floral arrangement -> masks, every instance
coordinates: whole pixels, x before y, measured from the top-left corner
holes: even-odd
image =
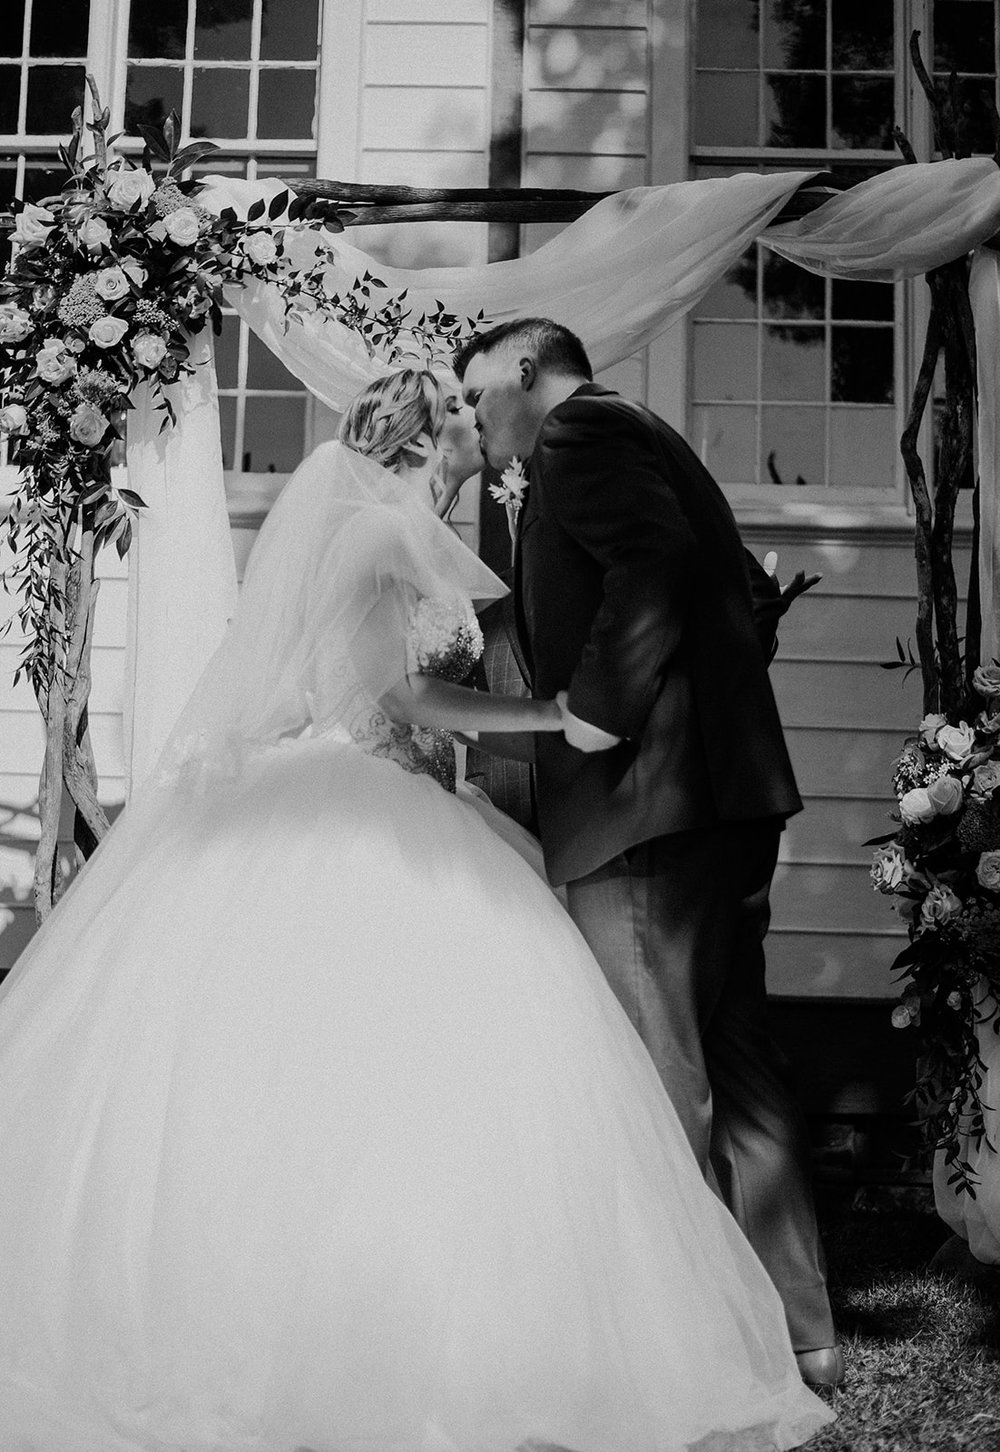
[[[501,474],[499,484],[489,484],[489,492],[494,500],[505,507],[507,511],[509,528],[512,540],[516,535],[518,517],[523,503],[523,498],[528,482],[521,460],[515,455]]]
[[[973,720],[950,721],[943,714],[927,714],[895,764],[893,783],[898,804],[898,829],[887,838],[876,839],[871,874],[874,889],[893,898],[893,907],[907,925],[909,943],[892,965],[901,972],[903,991],[891,1014],[895,1028],[918,1027],[922,1040],[921,1068],[913,1093],[928,1149],[943,1149],[955,1183],[974,1194],[971,1167],[960,1157],[963,1138],[979,1142],[984,1134],[983,1105],[978,1093],[983,1079],[977,1039],[978,1027],[990,1023],[1000,1033],[1000,744],[1000,665],[978,666],[972,684],[983,704]]]
[[[110,454],[137,385],[150,384],[164,413],[164,427],[175,421],[168,385],[191,368],[190,339],[208,325],[220,331],[223,286],[256,278],[281,285],[291,317],[322,308],[390,355],[443,352],[462,340],[465,325],[443,312],[413,320],[399,297],[373,307],[370,290],[382,284],[368,274],[344,297],[325,287],[325,250],[311,234],[321,228],[342,231],[342,221],[329,208],[284,238],[273,219],[300,220],[317,206],[283,191],[267,206],[259,200],[242,222],[230,208],[216,215],[197,202],[199,182],[182,174],[218,148],[204,141],[178,148],[179,123],[172,113],[161,130],[143,126],[146,150],[139,167],[112,151],[117,137],[106,137],[109,119],[91,83],[98,116],[88,129],[96,139],[92,156],[82,158],[82,112],[76,111],[72,139],[59,151],[70,177],[62,192],[38,205],[15,201],[14,261],[0,285],[0,431],[12,441],[12,456],[24,473],[6,524],[23,601],[18,615],[29,643],[19,668],[44,692],[52,672],[51,616],[61,608],[58,563],[67,564],[67,513],[88,511],[96,549],[113,542],[123,556],[129,547],[138,496],[111,483]],[[154,175],[153,158],[165,165]]]

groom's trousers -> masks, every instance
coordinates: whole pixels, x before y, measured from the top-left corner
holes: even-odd
[[[782,823],[774,821],[722,825],[664,836],[635,846],[586,877],[567,884],[569,910],[648,1049],[707,1178],[718,1189],[783,1297],[793,1348],[798,1351],[833,1345],[835,1338],[811,1188],[806,1130],[791,1084],[789,1067],[768,1029],[763,942],[769,922],[768,896]]]

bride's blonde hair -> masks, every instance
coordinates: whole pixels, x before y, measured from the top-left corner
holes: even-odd
[[[437,379],[427,370],[401,369],[373,382],[351,401],[342,419],[337,437],[350,448],[373,459],[392,471],[406,460],[407,448],[424,432],[436,443],[447,413],[446,399]]]

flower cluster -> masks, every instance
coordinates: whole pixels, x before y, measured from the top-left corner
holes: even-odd
[[[462,682],[483,653],[484,641],[479,623],[469,603],[424,596],[420,598],[411,613],[407,638],[410,668],[422,674],[432,675],[455,682]]]
[[[923,1040],[922,1072],[915,1091],[928,1147],[944,1148],[958,1183],[971,1184],[969,1168],[960,1158],[961,1135],[983,1135],[977,1026],[998,1017],[1000,990],[1000,666],[996,664],[977,668],[972,684],[982,706],[966,712],[972,719],[950,720],[942,714],[929,714],[920,722],[917,735],[907,741],[894,769],[898,830],[877,842],[870,873],[874,889],[888,896],[907,927],[909,942],[894,964],[904,980],[902,996],[891,1013],[894,1027],[918,1026]]]

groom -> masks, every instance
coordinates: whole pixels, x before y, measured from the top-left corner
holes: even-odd
[[[514,599],[518,632],[536,694],[561,700],[566,732],[534,739],[539,829],[551,882],[566,887],[570,911],[652,1056],[704,1172],[718,1188],[780,1291],[803,1378],[816,1386],[842,1380],[810,1188],[805,1130],[767,1024],[763,942],[769,919],[768,895],[784,819],[801,808],[755,625],[747,563],[731,511],[716,483],[677,433],[649,411],[592,382],[590,360],[576,335],[547,319],[528,318],[495,327],[466,343],[454,361],[466,401],[474,406],[483,454],[498,469],[516,457],[531,464],[515,542]],[[501,739],[480,744],[502,751]]]

